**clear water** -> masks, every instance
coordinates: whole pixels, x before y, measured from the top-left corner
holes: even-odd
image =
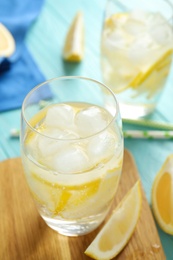
[[[96,228],[104,219],[110,207],[118,186],[121,173],[123,154],[123,141],[121,131],[115,123],[110,124],[108,128],[98,134],[93,133],[103,127],[111,117],[104,109],[86,104],[73,104],[63,105],[61,104],[48,107],[37,114],[31,121],[37,129],[37,133],[27,129],[22,157],[27,181],[32,194],[40,214],[47,224],[53,229],[64,235],[75,236],[85,234]],[[75,138],[88,135],[93,135],[88,138]],[[87,120],[88,127],[85,126]],[[63,117],[63,123],[60,122]],[[93,124],[93,116],[95,120]]]

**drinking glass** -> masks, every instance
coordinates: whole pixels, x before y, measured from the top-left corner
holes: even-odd
[[[105,218],[110,208],[117,189],[121,173],[123,158],[123,147],[122,124],[118,106],[115,96],[106,86],[94,80],[81,77],[60,77],[45,82],[34,88],[26,97],[23,103],[22,110],[21,133],[21,154],[26,180],[40,215],[44,219],[48,226],[62,234],[69,236],[75,236],[85,234],[95,229]]]
[[[155,0],[149,1],[143,0],[139,1],[131,0],[108,0],[106,7],[101,39],[101,67],[103,78],[103,82],[115,93],[120,105],[120,111],[122,118],[138,118],[143,117],[152,113],[156,107],[165,85],[170,71],[173,49],[173,7],[169,0]]]

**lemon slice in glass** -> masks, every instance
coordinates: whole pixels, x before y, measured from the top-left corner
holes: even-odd
[[[140,183],[138,180],[136,183],[130,190],[116,208],[111,215],[109,219],[93,241],[86,250],[85,254],[95,259],[103,260],[106,259],[111,259],[117,255],[122,250],[129,240],[132,235],[135,228],[140,215],[142,201]]]
[[[1,23],[0,24],[0,57],[7,57],[11,56],[14,53],[15,49],[15,43],[14,39],[12,35],[6,27]]]
[[[152,190],[152,207],[155,218],[162,230],[169,234],[173,235],[173,154],[169,155],[162,166],[160,170],[157,174],[153,183]]]
[[[67,34],[64,46],[63,55],[64,59],[68,61],[74,62],[78,62],[82,60],[84,53],[84,23],[83,14],[82,12],[78,12],[75,17],[71,25]]]
[[[130,84],[130,86],[134,87],[135,88],[141,85],[153,72],[158,70],[158,71],[162,69],[166,66],[171,64],[171,60],[173,52],[173,49],[169,49],[167,50],[161,54],[161,56],[156,60],[151,65],[144,69],[142,69],[140,73],[134,78]],[[159,74],[158,75],[159,77]]]

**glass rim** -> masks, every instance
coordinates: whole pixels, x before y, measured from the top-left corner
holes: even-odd
[[[88,77],[78,76],[61,76],[59,77],[55,77],[45,81],[35,86],[25,97],[22,104],[21,113],[22,117],[26,124],[31,130],[32,131],[40,135],[53,140],[60,141],[75,141],[88,139],[92,137],[100,134],[106,130],[118,117],[120,114],[120,112],[118,102],[115,95],[111,89],[103,83],[99,81]],[[33,127],[29,122],[30,121],[26,119],[25,112],[26,103],[29,97],[38,89],[44,85],[45,85],[54,81],[63,80],[67,80],[70,79],[75,80],[73,79],[85,80],[90,81],[102,86],[110,92],[114,100],[115,104],[115,112],[111,119],[104,128],[97,132],[91,135],[89,135],[85,137],[79,137],[71,139],[67,138],[58,138],[43,134]],[[65,104],[65,102],[60,102],[61,104]]]
[[[167,21],[171,21],[169,20],[173,19],[173,3],[169,0],[162,0],[164,3],[165,4],[168,6],[170,6],[171,9],[172,7],[172,15],[167,18],[164,19]],[[106,11],[107,11],[107,7],[109,3],[109,2],[113,2],[115,0],[107,0],[105,5],[106,9],[105,7]],[[126,6],[118,0],[116,2],[122,7],[124,8]]]

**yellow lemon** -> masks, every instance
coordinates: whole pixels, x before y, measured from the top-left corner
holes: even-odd
[[[113,212],[108,220],[104,226],[86,250],[85,254],[95,259],[103,260],[107,259],[111,259],[117,255],[122,250],[129,240],[132,234],[135,229],[140,213],[142,199],[140,186],[140,182],[138,180],[135,185],[129,191]]]
[[[80,12],[78,12],[73,21],[71,25],[67,34],[64,46],[63,55],[64,59],[68,61],[75,62],[81,61],[83,57],[84,51],[84,23],[83,14]]]
[[[73,208],[73,210],[78,209],[80,205],[86,203],[86,202],[90,197],[94,197],[98,190],[100,185],[101,179],[96,179],[96,180],[81,184],[77,185],[68,185],[64,184],[64,185],[45,180],[38,175],[34,173],[31,173],[31,177],[32,179],[30,182],[30,188],[32,192],[33,195],[37,201],[42,203],[47,206],[50,211],[55,215],[60,214],[62,214],[62,211],[65,211],[65,213],[71,210],[71,204]]]
[[[0,24],[0,57],[7,57],[11,56],[14,53],[15,49],[15,43],[14,39],[12,35],[6,27],[1,23]]]
[[[127,20],[128,16],[128,14],[124,13],[116,13],[106,19],[105,22],[105,26],[107,30],[108,28],[111,32],[111,30],[114,31],[117,27],[118,24],[122,24],[123,23]]]
[[[157,174],[153,183],[152,190],[152,207],[155,218],[161,228],[167,233],[173,235],[173,154],[169,155],[171,156],[168,156],[161,168],[159,172]]]

